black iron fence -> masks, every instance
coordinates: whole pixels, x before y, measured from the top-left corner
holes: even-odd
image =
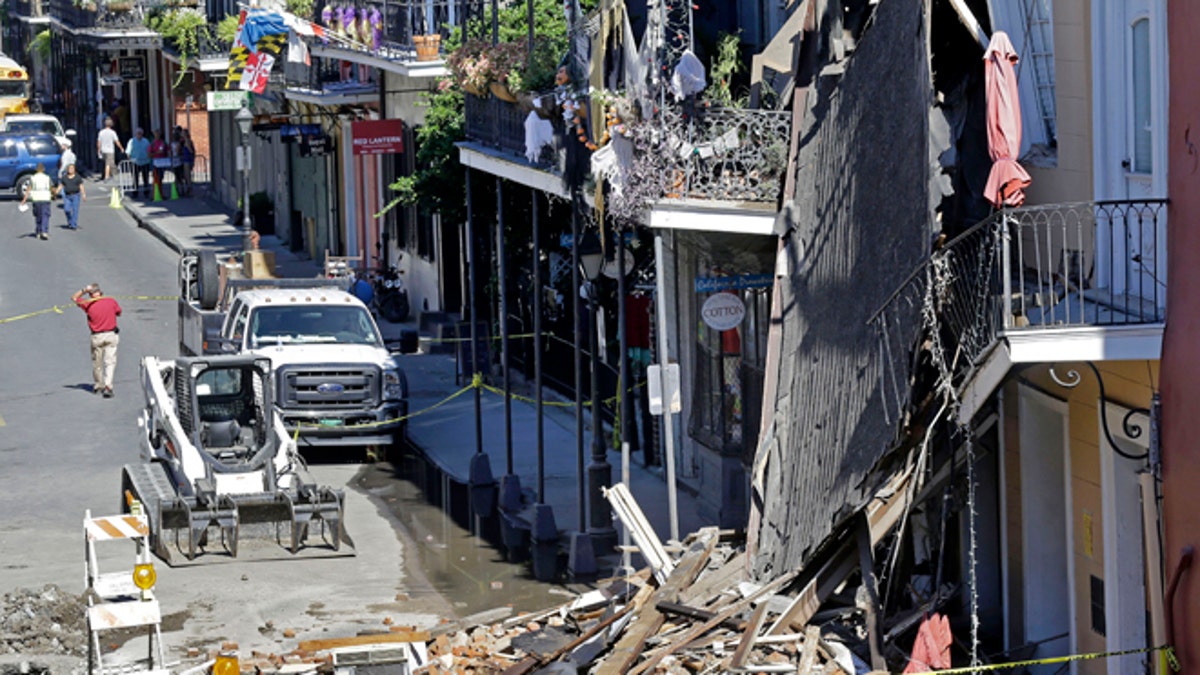
[[[918,339],[958,387],[1002,334],[1087,326],[1112,326],[1162,323],[1165,319],[1167,271],[1166,246],[1166,200],[1089,201],[1001,210],[945,244],[916,269],[869,322],[879,334],[882,383],[889,414],[901,414],[908,404],[915,368]]]
[[[517,104],[504,101],[493,96],[483,97],[465,94],[465,133],[467,138],[480,144],[522,157],[525,155],[525,132],[524,123],[529,112]]]

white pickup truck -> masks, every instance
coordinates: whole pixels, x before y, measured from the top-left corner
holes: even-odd
[[[218,295],[219,277],[212,252],[186,253],[180,261],[180,350],[183,355],[239,353],[268,357],[272,365],[275,405],[291,434],[299,428],[299,446],[380,446],[385,452],[404,435],[409,387],[398,356],[387,349],[370,311],[359,299],[342,289],[343,281],[331,279],[226,279]]]

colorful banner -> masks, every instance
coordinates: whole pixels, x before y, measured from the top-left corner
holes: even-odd
[[[243,10],[240,15],[238,31],[232,47],[226,89],[238,89],[261,93],[265,90],[270,73],[288,38],[288,27],[282,15],[274,12],[248,11]]]

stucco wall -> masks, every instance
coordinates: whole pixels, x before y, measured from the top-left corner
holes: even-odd
[[[1168,317],[1163,350],[1163,424],[1162,431],[1163,477],[1164,562],[1168,580],[1176,568],[1183,546],[1200,546],[1200,509],[1196,508],[1196,486],[1200,484],[1200,445],[1196,444],[1194,424],[1200,417],[1200,352],[1196,347],[1196,337],[1200,329],[1200,269],[1192,259],[1200,249],[1200,173],[1196,143],[1200,132],[1200,87],[1195,86],[1200,67],[1194,55],[1196,35],[1200,34],[1200,4],[1192,0],[1167,0],[1168,15],[1169,108],[1168,137],[1168,264],[1172,274],[1168,290]],[[1184,575],[1175,601],[1176,643],[1184,673],[1200,673],[1200,566]]]

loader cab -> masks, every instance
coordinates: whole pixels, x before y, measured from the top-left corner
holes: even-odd
[[[195,412],[196,427],[194,431],[201,447],[218,456],[224,451],[232,456],[262,447],[271,438],[269,427],[271,419],[270,368],[268,359],[236,358],[217,361],[196,359],[189,364],[192,383],[194,381],[192,408]]]

